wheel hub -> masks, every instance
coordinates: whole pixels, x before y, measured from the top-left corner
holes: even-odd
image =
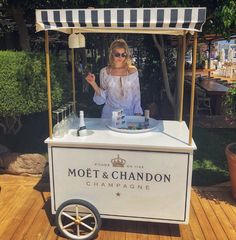
[[[75,222],[76,225],[79,225],[81,222],[81,218],[79,217],[77,218],[76,218],[74,222]]]

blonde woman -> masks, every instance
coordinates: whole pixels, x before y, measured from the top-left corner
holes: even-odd
[[[95,92],[93,99],[96,104],[100,105],[105,104],[102,111],[102,118],[112,118],[112,111],[122,108],[127,116],[136,115],[142,115],[143,111],[141,107],[140,92],[140,88],[138,72],[135,66],[132,66],[131,59],[127,43],[123,39],[119,39],[112,42],[109,51],[109,61],[108,66],[101,69],[100,74],[100,88],[95,81],[95,74],[89,73],[86,77],[87,82],[92,86]]]

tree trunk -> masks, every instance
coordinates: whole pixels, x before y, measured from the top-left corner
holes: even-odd
[[[21,49],[25,51],[29,51],[31,50],[30,45],[30,39],[28,31],[26,24],[24,20],[24,13],[23,9],[18,6],[12,6],[11,9],[11,13],[16,23],[19,35],[20,45]]]
[[[164,50],[164,45],[163,36],[159,35],[160,43],[157,40],[156,35],[151,35],[153,36],[154,44],[155,42],[155,47],[158,49],[161,61],[162,71],[164,84],[166,92],[168,99],[170,102],[173,109],[174,111],[175,107],[175,103],[173,94],[171,92],[169,82],[167,69]]]

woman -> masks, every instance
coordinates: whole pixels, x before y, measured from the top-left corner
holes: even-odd
[[[143,113],[141,106],[140,99],[140,89],[138,72],[135,66],[131,66],[131,59],[127,43],[123,39],[119,39],[112,42],[109,51],[109,61],[108,66],[101,69],[100,74],[100,87],[96,84],[95,79],[95,74],[89,73],[86,77],[87,82],[92,86],[95,92],[93,99],[96,104],[100,105],[105,104],[102,111],[102,118],[112,118],[112,111],[119,109],[123,109],[125,114],[128,116],[131,115],[142,115]]]

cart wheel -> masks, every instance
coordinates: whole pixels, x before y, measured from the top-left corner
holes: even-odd
[[[82,200],[74,199],[76,200],[70,200],[63,203],[58,209],[56,213],[56,224],[61,233],[66,237],[70,239],[79,240],[90,240],[96,237],[101,226],[101,219],[99,214],[97,210],[93,205],[86,201]]]

